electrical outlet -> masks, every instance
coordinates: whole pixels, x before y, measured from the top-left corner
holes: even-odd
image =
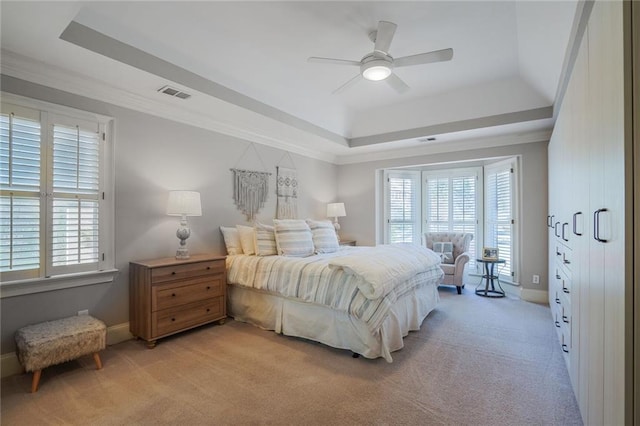
[[[78,312],[79,317],[81,315],[89,315],[89,311],[87,310],[81,310],[79,311]]]
[[[532,282],[534,284],[538,284],[540,283],[540,279],[539,275],[533,275]]]

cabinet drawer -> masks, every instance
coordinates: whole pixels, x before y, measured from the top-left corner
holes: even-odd
[[[168,308],[175,307],[189,303],[210,298],[224,294],[224,275],[214,275],[190,279],[190,280],[162,285],[157,285],[152,287],[152,311],[156,311]]]
[[[155,312],[152,313],[152,334],[154,338],[160,336],[182,330],[224,317],[224,296],[220,296],[203,301]]]
[[[181,280],[204,275],[208,275],[214,273],[223,273],[225,269],[225,262],[213,260],[211,261],[207,261],[183,264],[154,268],[151,272],[151,279],[153,284],[175,280]]]

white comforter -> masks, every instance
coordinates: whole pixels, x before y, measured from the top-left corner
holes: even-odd
[[[397,243],[399,244],[382,245],[359,250],[344,256],[332,258],[329,262],[330,267],[343,269],[347,274],[356,276],[358,287],[367,298],[375,299],[386,295],[400,283],[409,279],[424,270],[440,263],[442,259],[431,250],[424,247],[406,243]]]
[[[411,245],[399,245],[392,249],[386,248],[392,246],[362,247],[343,247],[338,252],[301,258],[278,256],[258,256],[236,255],[227,257],[227,280],[229,284],[240,285],[312,303],[320,304],[348,313],[365,322],[372,332],[378,329],[385,320],[390,308],[398,298],[417,287],[429,283],[442,281],[443,273],[439,266],[440,258],[425,248]],[[418,254],[410,254],[411,250],[415,250]],[[382,265],[387,265],[387,271]]]

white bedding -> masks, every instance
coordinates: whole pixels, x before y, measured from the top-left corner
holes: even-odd
[[[443,273],[439,265],[440,257],[424,255],[425,261],[420,268],[416,261],[416,256],[406,256],[410,261],[404,261],[396,255],[385,261],[376,252],[388,254],[393,250],[387,250],[385,245],[375,247],[345,247],[337,252],[300,258],[280,256],[258,256],[236,255],[227,257],[227,280],[229,284],[239,285],[306,302],[327,306],[333,309],[347,313],[364,322],[372,332],[378,329],[385,319],[391,307],[398,298],[425,282],[441,281]],[[365,258],[375,259],[380,263],[385,263],[391,271],[401,271],[402,282],[392,276],[387,276],[394,286],[383,281],[383,268],[376,267],[375,272],[367,273],[363,268]],[[375,298],[370,296],[385,293]],[[380,280],[380,286],[373,281]],[[410,247],[421,251],[419,247]]]

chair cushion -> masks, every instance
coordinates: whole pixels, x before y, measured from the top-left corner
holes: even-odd
[[[443,271],[445,275],[454,275],[455,271],[455,265],[449,264],[441,264],[440,266]]]

